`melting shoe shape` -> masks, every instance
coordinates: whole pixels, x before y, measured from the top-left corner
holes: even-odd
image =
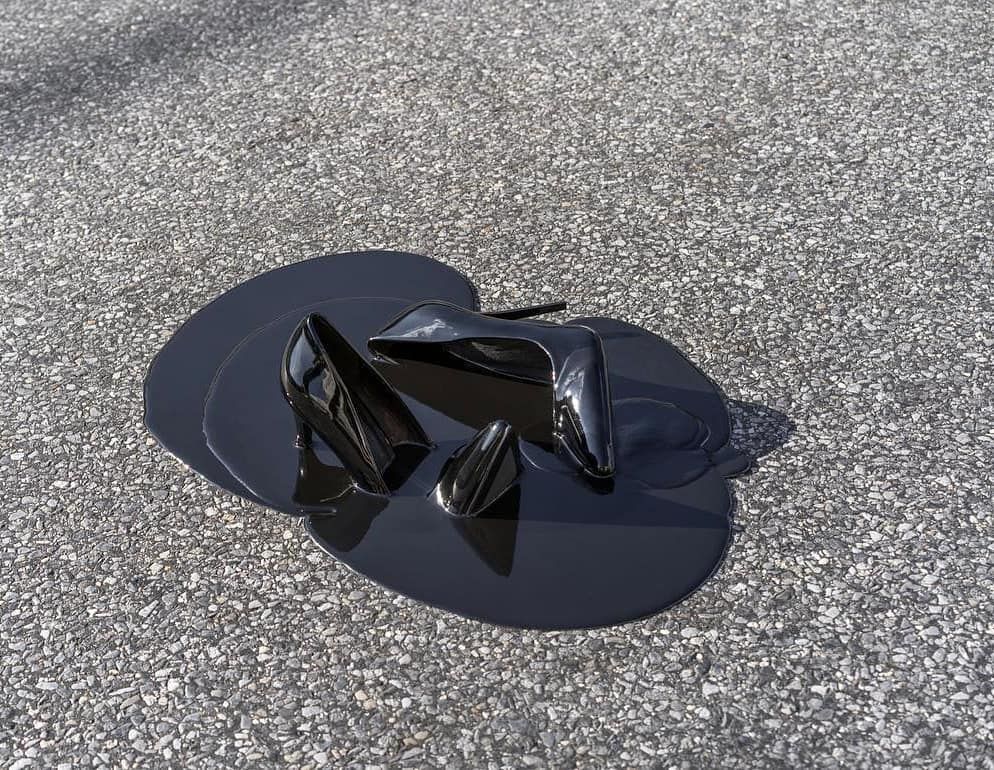
[[[451,514],[461,517],[473,517],[481,514],[516,484],[521,468],[518,437],[511,425],[502,419],[493,422],[478,433],[471,442],[456,453],[445,465],[433,493],[434,498],[440,506]]]
[[[553,428],[557,444],[589,476],[600,479],[613,477],[615,470],[611,402],[604,354],[600,338],[592,329],[576,325],[565,325],[480,314],[442,302],[426,302],[411,307],[368,342],[370,350],[387,359],[427,362],[486,374],[490,376],[530,383],[553,384]]]
[[[442,470],[439,480],[431,496],[445,510],[452,515],[451,521],[457,532],[479,557],[495,574],[506,577],[511,573],[515,549],[520,488],[518,483],[521,467],[518,436],[508,422],[499,419],[485,427],[464,447],[451,457]]]
[[[310,314],[300,323],[291,336],[283,356],[281,379],[284,394],[297,416],[299,446],[309,446],[314,430],[332,448],[359,488],[369,492],[387,495],[397,483],[397,459],[409,460],[410,448],[426,452],[432,443],[400,397],[331,324],[318,314]]]
[[[615,423],[617,460],[621,473],[651,488],[672,489],[691,483],[714,467],[711,455],[702,448],[709,434],[709,429],[700,419],[673,404],[652,399],[632,398],[615,402]]]

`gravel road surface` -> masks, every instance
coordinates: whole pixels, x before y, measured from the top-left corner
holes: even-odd
[[[289,0],[5,0],[0,9],[0,767],[26,768],[529,767],[994,767],[992,514],[994,291],[994,7],[982,0],[617,0],[613,2],[304,2]],[[142,429],[141,381],[152,356],[184,319],[219,293],[257,273],[320,253],[389,247],[433,255],[468,274],[488,308],[568,298],[576,315],[606,314],[642,324],[676,342],[735,399],[736,443],[759,460],[753,474],[734,483],[740,531],[719,574],[683,605],[652,619],[615,628],[565,633],[522,632],[470,622],[384,591],[323,555],[294,521],[215,490],[160,449]]]

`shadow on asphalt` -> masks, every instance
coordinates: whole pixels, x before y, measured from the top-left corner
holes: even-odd
[[[729,400],[728,409],[732,422],[732,434],[731,443],[754,462],[784,445],[793,433],[796,426],[790,418],[782,412],[760,404],[735,400]]]
[[[302,0],[210,0],[194,10],[186,9],[136,19],[128,18],[113,26],[75,28],[56,50],[48,44],[27,60],[7,62],[5,67],[12,71],[29,71],[31,75],[0,86],[0,131],[8,140],[23,141],[71,118],[75,122],[95,105],[109,102],[140,80],[171,80],[175,85],[182,77],[186,62],[200,58],[211,60],[219,58],[225,51],[291,35],[298,29],[318,24],[344,7],[342,3],[313,4]]]

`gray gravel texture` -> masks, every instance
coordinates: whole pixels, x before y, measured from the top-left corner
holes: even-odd
[[[994,9],[984,0],[794,1],[316,3],[290,0],[8,0],[0,5],[0,486],[1,490],[0,765],[8,768],[165,767],[993,767],[992,639],[992,212],[994,208]],[[142,429],[141,381],[151,357],[185,318],[222,291],[262,271],[321,253],[382,246],[433,254],[471,276],[488,308],[567,297],[577,314],[607,314],[643,324],[676,342],[736,398],[736,441],[760,459],[754,474],[734,483],[741,530],[719,575],[688,601],[661,616],[620,627],[572,633],[520,632],[464,620],[382,590],[323,555],[289,519],[219,492],[162,451]]]

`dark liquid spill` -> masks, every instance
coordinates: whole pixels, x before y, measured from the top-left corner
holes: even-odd
[[[603,336],[615,408],[619,474],[611,485],[593,484],[552,451],[551,388],[526,382],[505,381],[432,363],[375,364],[400,393],[435,445],[390,497],[370,496],[340,488],[334,453],[317,442],[307,457],[294,444],[295,422],[279,388],[278,373],[283,346],[303,313],[291,313],[245,340],[220,369],[206,406],[204,429],[211,448],[234,476],[268,505],[288,513],[309,514],[308,529],[321,546],[370,578],[408,595],[468,616],[515,626],[561,628],[603,625],[645,616],[682,599],[711,574],[723,556],[729,536],[732,501],[725,481],[712,462],[712,455],[723,457],[723,471],[736,468],[734,450],[728,447],[729,419],[722,395],[704,375],[663,339],[630,325],[605,319],[582,320]],[[448,514],[428,498],[447,459],[494,419],[508,420],[521,435],[524,467],[519,484],[483,516],[464,521]],[[409,304],[406,300],[359,299],[321,303],[307,309],[324,315],[366,357],[365,340]]]

